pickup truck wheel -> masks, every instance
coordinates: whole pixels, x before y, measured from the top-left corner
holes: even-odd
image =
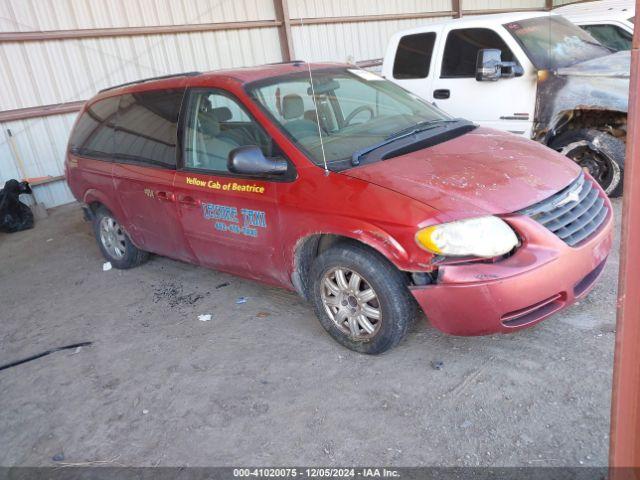
[[[311,268],[311,277],[313,288],[312,299],[316,313],[322,325],[332,337],[347,348],[361,353],[372,354],[382,353],[396,345],[403,339],[416,314],[415,304],[407,288],[408,283],[406,277],[378,253],[357,244],[341,243],[320,254]]]
[[[94,218],[94,231],[98,244],[103,255],[115,268],[122,269],[128,269],[139,265],[145,262],[148,258],[148,253],[139,249],[133,245],[128,236],[122,227],[110,212],[105,207],[99,207],[95,213]]]
[[[586,167],[591,174],[610,197],[618,197],[622,195],[625,151],[625,143],[621,140],[606,133],[592,129],[581,129],[579,130],[570,130],[561,134],[552,141],[549,146],[572,159],[582,167]]]

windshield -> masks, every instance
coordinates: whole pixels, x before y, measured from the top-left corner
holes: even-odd
[[[352,155],[386,140],[390,137],[418,124],[448,120],[446,114],[398,86],[374,74],[364,70],[347,68],[313,71],[313,90],[310,81],[309,74],[305,67],[301,72],[274,79],[249,87],[249,93],[274,119],[291,139],[305,152],[316,165],[324,166],[323,146],[328,168],[337,170],[350,167]],[[321,145],[320,132],[323,140]]]
[[[562,17],[558,16],[543,16],[510,23],[503,25],[510,32],[521,45],[537,69],[555,69],[572,65],[584,61],[608,55],[611,51],[599,43],[591,35]]]

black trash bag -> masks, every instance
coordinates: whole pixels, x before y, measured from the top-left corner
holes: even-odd
[[[34,217],[30,208],[19,200],[19,195],[32,193],[30,186],[27,182],[21,182],[13,179],[7,181],[0,193],[0,232],[10,233],[33,228],[34,224]]]

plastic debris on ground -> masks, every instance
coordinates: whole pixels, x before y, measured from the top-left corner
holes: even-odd
[[[431,364],[432,368],[436,370],[440,370],[444,367],[444,363],[441,361],[432,361]]]
[[[243,304],[247,302],[248,298],[246,297],[240,297],[236,300],[236,304]]]
[[[110,262],[105,262],[103,265],[103,271],[108,271],[112,269],[112,266]]]
[[[198,315],[198,320],[204,322],[211,320],[212,316],[211,314],[200,314],[202,315]]]
[[[56,462],[60,462],[64,460],[65,459],[64,454],[60,453],[57,454],[56,454],[52,457],[52,461]]]

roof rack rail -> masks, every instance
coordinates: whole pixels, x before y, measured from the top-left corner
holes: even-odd
[[[202,73],[198,71],[190,71],[192,72],[187,72],[171,74],[160,76],[146,78],[128,82],[109,87],[99,90],[99,93],[119,88],[126,86],[133,85],[150,81],[166,79],[175,77],[184,76],[196,76]]]

